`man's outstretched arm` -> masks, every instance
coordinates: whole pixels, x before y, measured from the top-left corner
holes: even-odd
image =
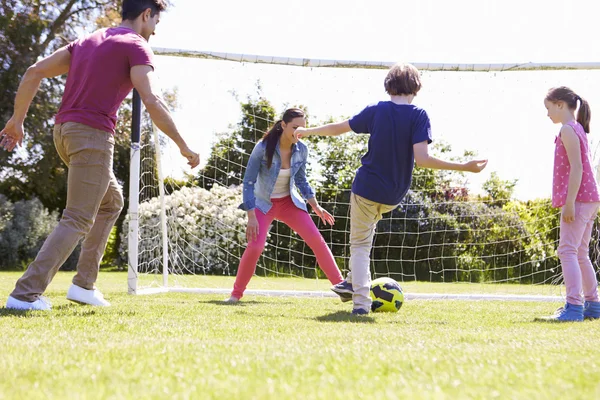
[[[28,68],[22,79],[16,94],[13,114],[0,134],[0,147],[4,147],[7,151],[12,151],[17,144],[22,144],[23,134],[24,136],[23,123],[31,103],[39,88],[42,79],[49,78],[65,74],[69,71],[71,58],[71,55],[66,46],[59,49],[49,56],[37,62]]]

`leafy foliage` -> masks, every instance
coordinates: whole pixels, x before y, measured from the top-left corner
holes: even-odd
[[[257,100],[248,99],[247,102],[241,103],[242,115],[241,121],[233,132],[222,133],[214,147],[205,167],[199,174],[195,180],[195,184],[209,190],[215,183],[224,186],[239,185],[243,178],[243,174],[251,153],[256,143],[268,130],[275,121],[275,109],[264,97]]]
[[[38,199],[20,201],[13,203],[7,200],[5,196],[0,195],[0,270],[18,267],[26,267],[28,262],[33,259],[42,245],[45,238],[56,226],[56,212],[48,212]]]
[[[20,80],[26,69],[40,57],[46,56],[73,40],[81,33],[81,29],[88,30],[117,25],[120,21],[121,0],[59,0],[52,2],[43,2],[31,0],[0,0],[0,82],[0,126],[4,124],[12,115],[14,99]],[[55,150],[52,133],[55,115],[59,106],[66,78],[62,76],[53,79],[43,80],[25,121],[24,149],[17,153],[0,152],[0,191],[8,200],[37,199],[54,215],[59,215],[66,203],[67,169]],[[131,99],[126,99],[119,112],[115,138],[114,172],[124,191],[125,208],[116,225],[115,241],[110,243],[104,258],[105,263],[125,264],[125,259],[119,253],[122,223],[128,208],[130,140],[131,110]],[[177,94],[175,90],[163,95],[172,110],[177,106]],[[148,133],[152,129],[149,117],[145,114],[143,120],[143,130]]]
[[[105,0],[58,0],[51,2],[43,2],[31,0],[1,0],[0,5],[0,76],[0,124],[2,128],[12,114],[15,95],[20,81],[27,68],[39,58],[47,55],[76,38],[79,28],[89,26],[99,12],[110,9],[114,10],[119,6],[120,2]],[[63,209],[66,199],[66,169],[55,150],[52,135],[53,118],[60,103],[65,77],[43,80],[37,95],[33,100],[25,124],[24,151],[16,153],[0,152],[0,192],[6,195],[8,199],[15,201],[26,199],[39,198],[44,206],[53,211]]]

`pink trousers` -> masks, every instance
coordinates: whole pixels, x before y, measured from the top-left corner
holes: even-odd
[[[269,228],[274,219],[284,222],[302,238],[315,254],[318,263],[331,283],[336,284],[342,282],[343,278],[330,250],[309,214],[295,206],[289,196],[278,199],[271,199],[273,205],[266,215],[256,208],[255,212],[259,225],[259,233],[257,238],[249,243],[240,261],[233,290],[231,295],[237,298],[241,298],[249,282],[255,271],[257,262],[264,248]]]
[[[558,256],[561,262],[566,292],[566,299],[568,303],[575,305],[583,305],[582,294],[586,301],[599,301],[596,274],[589,256],[589,247],[594,221],[596,217],[600,203],[589,203],[575,202],[575,221],[567,223],[561,219],[560,226],[560,236],[558,250]]]

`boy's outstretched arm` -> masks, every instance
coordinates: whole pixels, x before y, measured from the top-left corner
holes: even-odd
[[[450,162],[439,159],[428,154],[428,144],[427,140],[413,145],[414,156],[417,166],[424,168],[452,170],[472,172],[477,173],[484,169],[487,164],[488,160],[473,160],[463,163]]]
[[[351,131],[349,120],[346,120],[341,122],[328,124],[317,127],[307,128],[298,127],[295,134],[300,138],[312,135],[323,136],[337,136],[345,133]]]

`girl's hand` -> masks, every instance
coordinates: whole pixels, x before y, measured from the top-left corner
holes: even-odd
[[[248,221],[247,226],[246,235],[248,243],[254,241],[258,238],[259,228],[259,224],[257,219],[256,216],[252,216],[248,215]]]
[[[321,207],[317,205],[316,207],[313,207],[313,210],[325,225],[329,224],[330,225],[332,226],[335,222],[335,220],[333,216],[327,211]]]
[[[566,203],[562,208],[562,218],[564,222],[569,223],[574,221],[575,217],[575,207],[574,203],[568,204],[570,203]]]

